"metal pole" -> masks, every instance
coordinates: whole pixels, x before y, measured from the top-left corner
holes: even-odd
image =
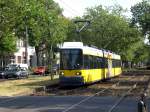
[[[28,28],[26,24],[25,28],[26,32],[25,33],[25,62],[28,66]]]
[[[52,63],[53,59],[53,55],[52,50],[53,46],[53,42],[52,42],[50,50],[50,52],[51,56],[50,54],[51,63],[50,61],[51,66],[50,70],[51,68],[51,80],[53,80],[53,76],[54,78],[53,74],[54,76],[52,68],[53,66],[53,61]]]

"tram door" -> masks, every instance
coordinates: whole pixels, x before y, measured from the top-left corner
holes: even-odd
[[[108,77],[112,77],[112,60],[108,58]]]

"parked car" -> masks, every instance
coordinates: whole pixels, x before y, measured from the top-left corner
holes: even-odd
[[[29,68],[27,64],[20,64],[12,63],[14,64],[9,64],[5,67],[12,68],[19,67],[28,69]]]
[[[3,76],[5,69],[6,68],[2,67],[0,69],[0,78],[5,78]]]
[[[6,67],[4,71],[0,73],[0,77],[8,79],[9,78],[17,78],[26,77],[27,78],[29,74],[28,69],[24,67],[16,67],[12,68]]]
[[[40,75],[44,75],[48,72],[48,68],[44,66],[37,66],[39,67],[35,67],[33,70],[33,74]]]

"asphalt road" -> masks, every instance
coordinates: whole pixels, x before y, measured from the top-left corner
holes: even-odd
[[[22,97],[15,97],[11,98],[5,97],[0,97],[0,112],[108,112],[108,111],[112,106],[118,98],[116,97],[95,97],[76,106],[67,111],[68,108],[75,104],[88,97],[82,96],[24,96]],[[133,98],[127,98],[113,111],[116,112],[137,112],[137,99]],[[146,103],[150,105],[150,100]]]

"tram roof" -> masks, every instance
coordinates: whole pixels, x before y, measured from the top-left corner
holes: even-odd
[[[103,57],[103,51],[104,53],[104,57],[107,58],[117,59],[121,59],[120,55],[118,55],[112,52],[107,50],[103,50],[96,48],[88,46],[84,46],[82,42],[64,42],[62,47],[60,48],[63,49],[82,49],[83,50],[83,54],[91,55]]]

